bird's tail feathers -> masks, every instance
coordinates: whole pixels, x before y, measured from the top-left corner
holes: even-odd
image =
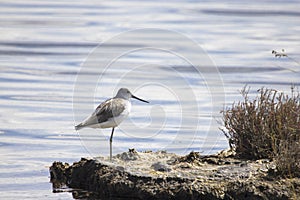
[[[81,123],[75,126],[75,130],[79,130],[83,128],[85,126]]]
[[[89,126],[94,125],[98,123],[97,118],[96,116],[91,116],[89,117],[79,124],[75,126],[75,130],[79,130],[85,127],[91,127]]]

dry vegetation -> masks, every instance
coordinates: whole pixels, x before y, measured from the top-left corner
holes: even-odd
[[[296,177],[300,177],[300,96],[299,91],[296,92],[294,87],[291,88],[291,94],[289,95],[270,89],[261,88],[258,92],[258,96],[251,101],[248,96],[250,90],[245,87],[241,92],[244,100],[237,103],[233,103],[231,108],[227,108],[222,111],[223,115],[223,125],[225,128],[223,131],[228,140],[231,147],[234,148],[238,157],[248,159],[262,159],[266,158],[275,161],[276,165],[276,174],[283,176]]]

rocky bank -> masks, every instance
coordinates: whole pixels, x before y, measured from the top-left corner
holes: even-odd
[[[233,152],[229,151],[223,151],[214,155],[201,155],[195,151],[185,156],[179,156],[171,153],[163,152],[136,152],[133,148],[128,151],[114,156],[112,162],[109,162],[108,158],[96,158],[92,159],[84,158],[70,165],[68,163],[54,162],[50,168],[51,181],[53,185],[53,192],[63,192],[67,191],[72,192],[74,198],[79,199],[132,199],[136,200],[169,199],[257,199],[297,199],[300,195],[300,178],[286,179],[279,178],[273,175],[275,168],[274,164],[267,160],[261,160],[253,161],[236,159]]]

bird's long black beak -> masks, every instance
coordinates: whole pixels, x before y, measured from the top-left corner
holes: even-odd
[[[132,94],[132,98],[134,98],[140,101],[147,103],[150,103],[148,101],[141,99],[133,95]]]

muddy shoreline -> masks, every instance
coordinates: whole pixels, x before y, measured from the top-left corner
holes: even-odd
[[[114,156],[112,163],[106,158],[97,158],[95,159],[83,158],[79,161],[72,164],[58,162],[54,162],[50,168],[51,181],[53,185],[53,192],[72,192],[74,199],[139,199],[143,200],[158,199],[295,199],[300,196],[300,178],[287,179],[277,178],[271,174],[275,166],[268,160],[261,160],[253,161],[236,159],[233,152],[229,151],[223,151],[214,155],[201,155],[195,151],[185,156],[179,156],[171,153],[163,152],[137,152],[132,149],[127,152]]]

